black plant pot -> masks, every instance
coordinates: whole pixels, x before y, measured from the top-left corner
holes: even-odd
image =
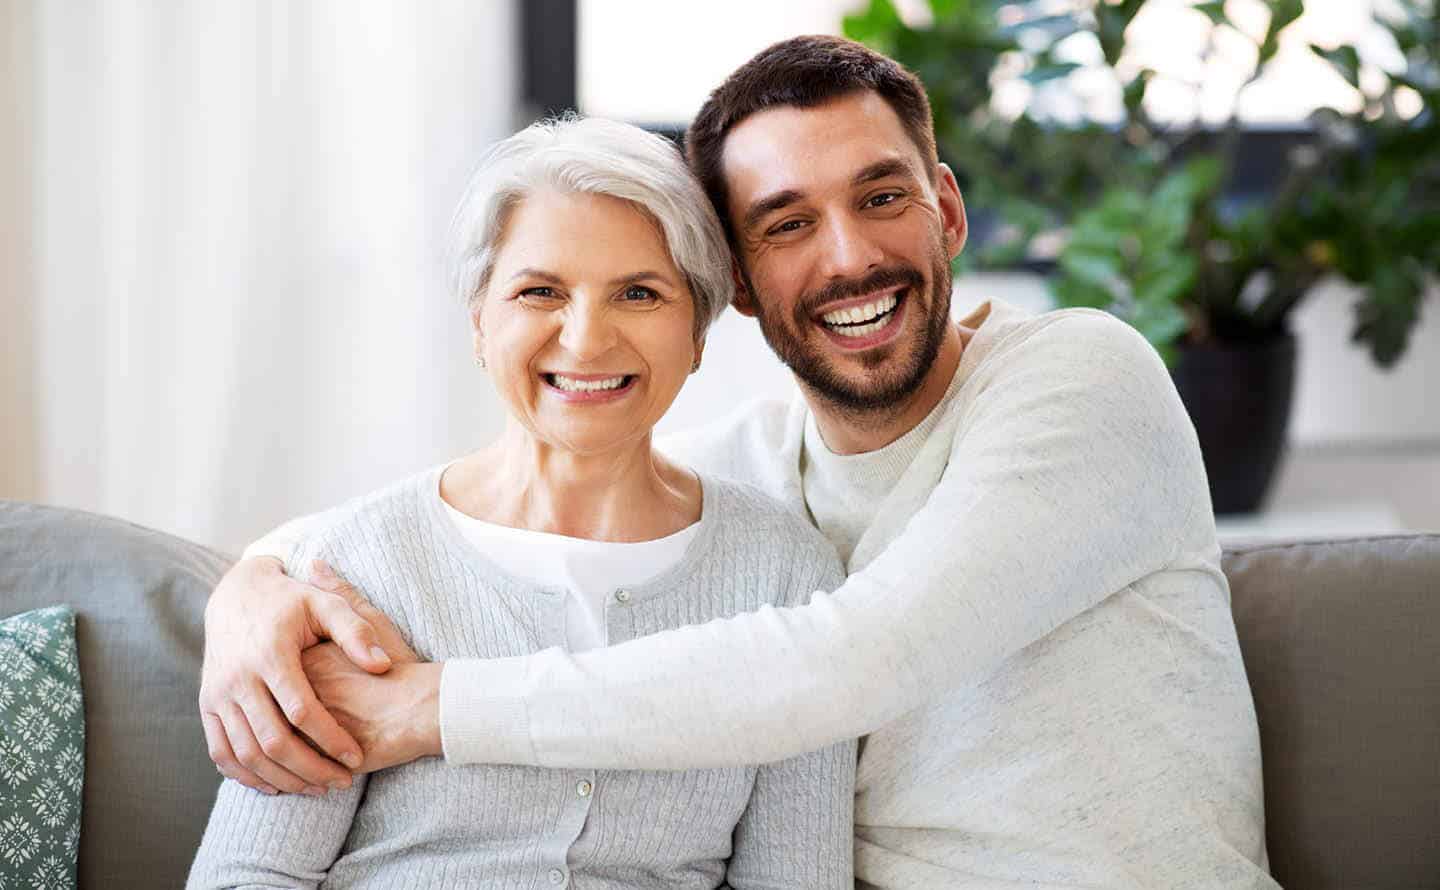
[[[1215,514],[1251,513],[1261,507],[1283,452],[1292,405],[1297,347],[1293,335],[1287,332],[1262,342],[1180,346],[1178,360],[1170,373],[1196,428],[1208,478]]]

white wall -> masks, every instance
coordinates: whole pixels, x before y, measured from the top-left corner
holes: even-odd
[[[29,201],[7,201],[1,212],[31,232],[19,298],[30,353],[0,404],[25,408],[25,391],[41,394],[7,438],[30,443],[5,455],[7,494],[101,511],[232,549],[293,512],[325,506],[474,444],[496,427],[498,412],[470,365],[466,320],[443,288],[441,255],[450,213],[481,147],[513,130],[516,82],[515,14],[510,1],[431,0],[421,5],[369,0],[130,3],[74,0],[33,6],[28,22],[12,17],[6,41],[29,41],[29,72],[16,79],[35,118],[23,149],[33,161]]]

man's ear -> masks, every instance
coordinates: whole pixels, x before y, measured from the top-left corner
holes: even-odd
[[[941,215],[943,233],[949,257],[952,260],[960,254],[966,243],[968,236],[968,223],[963,198],[952,170],[945,164],[941,162],[937,179],[937,194]]]
[[[758,307],[755,302],[755,298],[746,285],[745,278],[741,271],[738,259],[733,259],[731,271],[735,289],[732,305],[739,314],[754,318],[758,316]]]

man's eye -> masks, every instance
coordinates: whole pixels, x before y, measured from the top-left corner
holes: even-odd
[[[903,197],[898,193],[883,193],[872,196],[866,203],[867,207],[882,207],[893,203]]]
[[[658,298],[658,294],[650,288],[638,285],[631,285],[625,289],[623,296],[626,301],[650,301]]]
[[[801,229],[806,225],[806,221],[798,219],[793,219],[782,222],[771,229],[769,234],[773,235],[778,234],[785,234],[792,233]]]

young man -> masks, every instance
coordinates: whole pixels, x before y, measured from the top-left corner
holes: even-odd
[[[965,244],[965,212],[953,174],[937,161],[928,104],[916,79],[890,60],[836,37],[802,37],[770,47],[734,73],[708,100],[686,138],[691,162],[728,228],[738,258],[738,310],[757,318],[768,342],[794,372],[800,392],[790,404],[759,404],[676,445],[675,454],[700,470],[749,481],[807,513],[840,551],[850,578],[800,608],[762,611],[575,655],[556,650],[521,659],[414,664],[382,618],[336,580],[330,593],[286,580],[271,559],[245,559],[219,586],[210,604],[202,707],[213,756],[226,774],[271,790],[347,780],[343,771],[296,740],[291,722],[333,756],[364,753],[366,770],[442,752],[450,761],[623,768],[688,768],[773,760],[866,734],[856,782],[856,874],[863,886],[1267,887],[1259,745],[1195,436],[1159,358],[1131,328],[1085,309],[1030,316],[996,302],[951,323],[949,262]],[[331,658],[326,685],[349,733],[319,704],[299,668],[299,649],[331,636],[371,675]],[[295,528],[273,534],[263,549],[285,556]],[[398,656],[393,668],[368,650],[377,641]]]

